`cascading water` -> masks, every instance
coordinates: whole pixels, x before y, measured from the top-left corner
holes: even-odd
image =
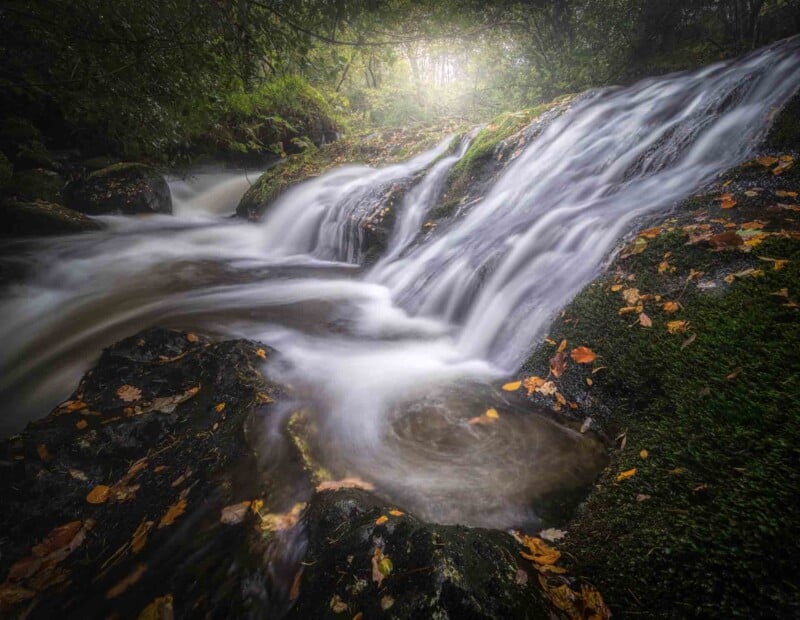
[[[8,246],[4,262],[24,273],[4,291],[0,305],[0,397],[10,415],[0,420],[4,432],[14,431],[65,396],[102,347],[153,323],[260,339],[274,345],[292,364],[269,372],[284,373],[316,426],[315,457],[333,473],[368,478],[379,490],[433,520],[507,526],[532,518],[531,503],[557,489],[590,480],[603,456],[582,436],[508,402],[499,423],[483,428],[465,421],[483,412],[488,381],[519,365],[553,314],[599,271],[617,241],[640,219],[662,212],[721,172],[745,159],[768,125],[770,112],[787,101],[800,83],[800,41],[788,40],[729,63],[592,94],[580,100],[528,145],[477,204],[455,221],[424,236],[418,233],[428,211],[437,203],[446,175],[465,149],[446,155],[450,140],[404,164],[378,169],[349,165],[297,186],[271,207],[263,227],[213,216],[231,211],[244,180],[227,178],[193,197],[174,182],[176,217],[102,218],[108,229],[73,237],[28,241]],[[363,254],[363,228],[375,207],[395,183],[409,187],[384,257],[366,273],[356,264]],[[279,429],[286,421],[277,414],[270,419]]]

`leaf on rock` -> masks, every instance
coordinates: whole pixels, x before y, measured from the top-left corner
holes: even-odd
[[[561,556],[560,551],[546,544],[541,538],[522,535],[520,538],[524,546],[528,549],[529,553],[524,552],[520,552],[521,556],[537,564],[551,565],[558,561]]]
[[[128,588],[137,583],[145,572],[147,568],[146,564],[139,564],[132,570],[133,571],[106,592],[106,599],[112,599],[117,597],[124,593]]]
[[[375,524],[379,526],[384,524],[384,523],[388,522],[389,518],[385,515],[382,515],[376,519]]]
[[[225,407],[226,406],[224,402],[216,405],[215,408],[214,407],[216,413],[220,413],[224,411]]]
[[[330,490],[334,491],[339,489],[356,488],[370,491],[374,490],[374,485],[359,478],[355,477],[348,477],[343,479],[334,481],[324,481],[317,485],[316,491],[325,491]]]
[[[652,321],[648,315],[644,313],[640,313],[639,316],[639,324],[644,327],[648,328],[652,327]]]
[[[110,491],[110,487],[106,485],[97,485],[92,489],[86,497],[86,501],[91,504],[100,504],[104,503],[108,500]]]
[[[616,481],[619,482],[626,480],[632,477],[636,474],[637,470],[636,467],[628,470],[624,471],[617,475]]]
[[[566,532],[562,530],[553,528],[548,528],[539,532],[539,536],[543,539],[550,542],[554,542],[559,540],[565,537]]]
[[[579,346],[572,350],[570,356],[574,362],[581,364],[590,364],[596,360],[597,356],[591,349],[585,346]]]
[[[778,163],[779,159],[773,156],[763,156],[756,158],[756,162],[765,167],[769,168]]]
[[[501,388],[505,391],[515,391],[519,389],[521,387],[522,383],[521,381],[515,381],[504,384]]]
[[[676,320],[667,322],[667,329],[670,334],[674,334],[683,333],[687,331],[689,322],[685,320]]]
[[[389,511],[390,516],[391,515],[397,517],[403,516],[405,513],[397,509],[393,509]]]
[[[563,350],[559,350],[550,360],[550,373],[556,378],[560,377],[563,373],[566,367],[566,360],[567,358],[565,353]]]
[[[192,333],[187,333],[186,336],[186,340],[191,343],[196,343],[199,341],[199,337],[196,334]]]
[[[251,501],[244,501],[242,502],[227,506],[222,509],[220,517],[220,522],[224,524],[233,525],[241,523],[246,515],[251,505]]]
[[[176,503],[172,505],[162,517],[158,525],[158,529],[172,525],[178,517],[180,517],[185,511],[187,506],[187,502],[185,498],[180,498]]]
[[[174,618],[173,601],[173,594],[168,594],[156,598],[143,609],[138,616],[138,620],[171,620]]]
[[[390,558],[384,554],[380,547],[375,547],[371,561],[372,565],[372,579],[376,584],[379,589],[383,581],[393,570],[393,564]]]
[[[257,356],[262,359],[266,359],[267,355],[265,349],[261,348],[259,348],[256,352]]]
[[[116,392],[117,397],[121,400],[125,402],[134,402],[140,400],[142,395],[141,390],[131,385],[125,384],[118,388]]]
[[[639,290],[636,288],[627,288],[622,291],[622,296],[626,303],[630,306],[635,306],[639,302],[640,296]]]
[[[146,544],[148,535],[154,524],[154,522],[145,520],[138,526],[131,538],[131,548],[136,555],[138,553],[143,549]]]
[[[532,376],[527,378],[522,381],[522,385],[527,389],[527,395],[530,396],[540,387],[545,383],[545,380],[540,377],[536,376]]]
[[[640,458],[645,459],[646,459],[649,457],[649,453],[646,449],[642,449],[639,454]]]
[[[720,201],[720,207],[723,209],[728,209],[732,208],[736,206],[737,202],[731,193],[727,193],[722,195],[717,199]]]
[[[667,301],[662,306],[663,310],[667,313],[672,313],[676,312],[681,308],[681,304],[676,301]]]
[[[261,518],[261,527],[262,531],[268,531],[275,532],[288,530],[294,527],[299,520],[301,514],[306,505],[305,503],[296,503],[287,513],[269,513],[264,515],[258,514]]]
[[[334,594],[329,603],[329,606],[332,612],[336,614],[342,613],[348,609],[348,605],[336,594]]]
[[[50,454],[46,444],[39,444],[37,447],[37,454],[42,461],[48,461],[50,458]]]
[[[639,236],[648,239],[652,239],[657,237],[661,232],[661,227],[653,227],[655,228],[650,228],[643,231],[639,233]]]

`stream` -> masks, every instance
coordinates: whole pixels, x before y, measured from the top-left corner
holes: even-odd
[[[800,86],[800,42],[788,39],[737,60],[584,95],[522,150],[476,205],[424,235],[419,231],[442,193],[448,174],[469,147],[469,136],[450,149],[453,137],[404,163],[378,169],[350,164],[298,185],[281,196],[258,225],[229,217],[255,175],[210,168],[171,182],[174,216],[101,217],[105,230],[80,235],[15,242],[2,252],[3,269],[21,274],[0,296],[0,387],[2,435],[17,432],[67,396],[104,347],[155,323],[224,337],[260,339],[279,350],[284,361],[267,370],[295,389],[296,401],[270,419],[264,442],[279,434],[292,410],[303,407],[315,421],[314,458],[337,477],[356,476],[372,482],[381,493],[435,522],[504,527],[537,520],[536,499],[591,483],[606,456],[600,444],[510,398],[493,425],[469,425],[498,393],[492,385],[515,372],[545,334],[553,315],[600,272],[626,234],[654,219],[728,169],[747,159],[768,128],[771,116]],[[399,182],[413,182],[400,205],[388,249],[374,265],[363,266],[365,217],[381,192]]]

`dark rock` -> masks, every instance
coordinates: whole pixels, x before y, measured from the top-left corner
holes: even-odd
[[[44,201],[22,202],[12,200],[0,204],[0,235],[7,236],[27,236],[54,235],[95,230],[101,229],[100,225],[84,214],[62,206]]]
[[[368,213],[361,223],[363,233],[361,250],[364,264],[374,263],[386,251],[396,218],[398,209],[401,205],[403,198],[411,183],[394,183],[385,190]]]
[[[350,618],[360,613],[366,618],[386,617],[403,618],[549,618],[539,590],[536,572],[520,555],[520,547],[511,535],[496,530],[427,524],[408,514],[389,515],[394,508],[366,490],[323,491],[314,496],[304,517],[308,530],[308,549],[299,586],[299,596],[289,618]],[[381,584],[374,579],[373,557],[377,548],[392,564],[385,564]],[[389,519],[380,525],[375,522],[383,515]]]
[[[120,163],[92,172],[87,177],[70,182],[67,191],[67,205],[74,209],[92,215],[119,213],[127,215],[163,213],[172,214],[172,202],[169,187],[163,176],[153,168],[139,163]]]
[[[64,205],[63,193],[64,181],[60,175],[54,171],[41,169],[15,171],[6,188],[5,193],[22,201],[42,201],[50,203]]]
[[[137,617],[154,598],[170,596],[177,617],[243,617],[264,604],[263,551],[252,538],[254,513],[238,525],[220,524],[220,508],[258,496],[262,489],[249,442],[248,424],[267,412],[282,393],[280,387],[265,380],[258,367],[269,348],[244,340],[216,343],[174,330],[150,329],[106,349],[95,367],[87,373],[70,399],[0,447],[0,528],[2,544],[0,571],[0,617],[61,618]],[[43,547],[32,548],[65,523],[81,529],[83,536],[53,562],[39,563]]]
[[[11,150],[15,150],[21,145],[36,141],[41,142],[42,137],[40,131],[28,120],[18,117],[9,117],[4,119],[0,123],[0,147],[8,153]]]
[[[39,168],[47,170],[60,171],[63,167],[55,158],[53,154],[46,148],[44,144],[38,141],[32,141],[20,146],[15,155],[15,167],[22,170]]]
[[[6,187],[9,183],[13,175],[13,166],[7,157],[0,151],[0,192],[4,191]]]

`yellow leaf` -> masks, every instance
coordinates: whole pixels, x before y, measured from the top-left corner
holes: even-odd
[[[677,467],[669,471],[670,474],[679,475],[685,474],[688,470],[685,468],[681,467]]]
[[[647,229],[639,233],[639,236],[649,239],[655,238],[659,235],[661,231],[661,227],[655,227],[653,228]]]
[[[144,547],[146,543],[148,534],[154,525],[154,521],[143,521],[137,528],[132,536],[131,543],[131,547],[134,553],[139,553]]]
[[[634,468],[621,472],[616,478],[617,482],[623,481],[632,477],[636,474],[637,470],[636,468]]]
[[[521,381],[515,381],[504,384],[501,388],[505,391],[515,391],[519,389],[521,387],[522,383]]]
[[[215,406],[215,412],[220,413],[225,410],[225,403],[220,403]]]
[[[792,191],[775,191],[774,193],[777,197],[786,198],[795,198],[798,196],[798,192]]]
[[[256,352],[256,355],[261,358],[264,359],[267,357],[266,352],[263,348],[259,348]]]
[[[130,385],[125,384],[118,388],[116,392],[117,397],[121,400],[125,402],[134,402],[140,399],[142,394],[140,389]]]
[[[674,321],[669,321],[667,324],[667,329],[670,334],[674,334],[683,333],[687,331],[688,325],[688,321],[682,320],[676,320]]]
[[[536,376],[532,376],[527,378],[522,381],[522,385],[527,389],[528,396],[530,396],[541,386],[545,383],[545,380],[540,377]]]
[[[666,261],[662,261],[658,266],[658,273],[661,274],[665,273],[669,268],[670,266],[668,262]]]
[[[388,522],[389,518],[385,515],[382,515],[376,519],[375,524],[378,525],[382,525],[387,522]]]
[[[779,271],[785,268],[785,266],[791,261],[782,259],[774,261],[773,266],[773,270],[775,271]]]
[[[630,307],[637,304],[640,298],[639,290],[636,288],[629,288],[622,291],[623,298]]]
[[[623,287],[624,286],[620,284],[619,284],[612,285],[611,290],[611,291],[616,292],[620,291]]]
[[[639,454],[640,458],[645,459],[647,459],[649,455],[649,453],[646,449],[642,449]]]
[[[560,551],[548,545],[541,539],[541,538],[522,535],[520,537],[523,545],[527,548],[530,553],[520,552],[521,556],[538,564],[547,565],[551,565],[558,561],[561,555]]]
[[[560,353],[561,352],[565,351],[567,346],[567,340],[563,339],[560,343],[557,351]]]
[[[138,620],[166,620],[174,617],[173,604],[173,597],[171,593],[164,596],[155,598],[152,602],[147,605],[138,616]]]
[[[180,498],[176,503],[172,505],[162,517],[158,527],[161,528],[172,525],[176,519],[182,515],[185,511],[187,506],[187,502],[185,498]]]
[[[589,364],[593,362],[598,356],[589,348],[585,346],[579,346],[572,350],[570,355],[573,361],[577,363],[584,364]]]
[[[100,504],[105,503],[108,499],[110,491],[110,487],[105,485],[97,485],[90,491],[86,497],[86,501],[91,504]]]
[[[490,408],[485,412],[485,416],[488,418],[493,419],[499,419],[499,414],[496,409],[492,408]]]
[[[760,164],[765,167],[771,167],[779,161],[778,157],[768,156],[762,156],[755,159]]]
[[[390,515],[398,517],[403,516],[405,513],[401,511],[396,509],[393,509],[389,511],[389,513]]]

